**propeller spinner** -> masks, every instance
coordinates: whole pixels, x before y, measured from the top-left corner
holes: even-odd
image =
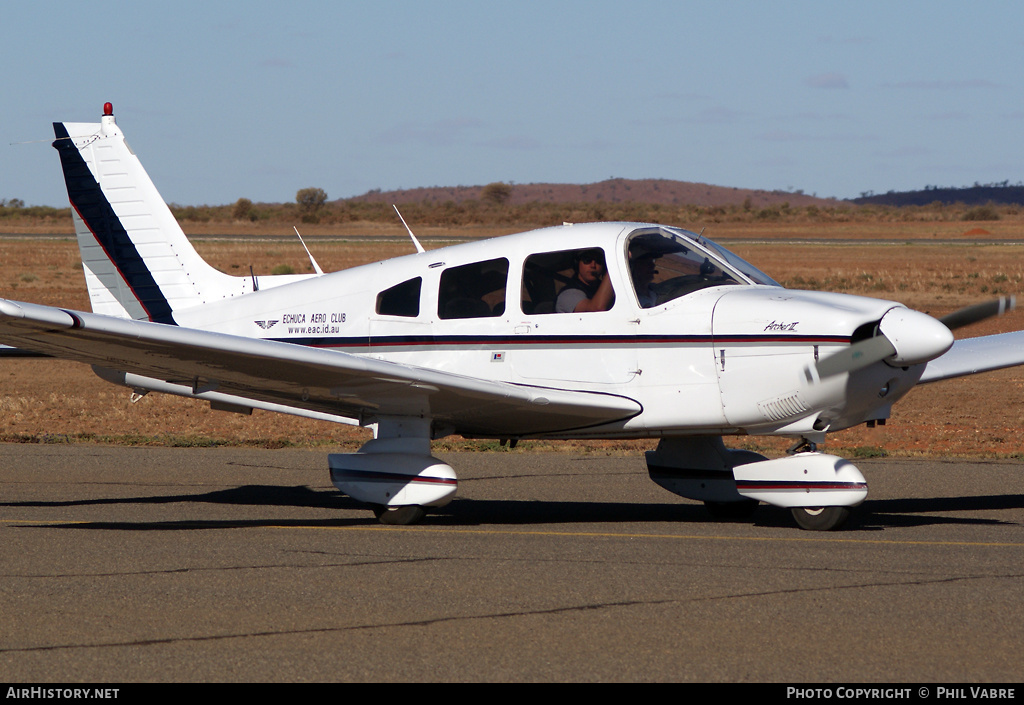
[[[882,360],[898,366],[907,366],[927,362],[940,356],[950,348],[954,340],[952,330],[1006,313],[1015,307],[1015,297],[1010,296],[960,309],[938,320],[926,314],[902,307],[891,309],[881,319],[874,336],[857,342],[837,353],[820,360],[806,371],[808,380],[825,378],[843,373],[850,373]]]

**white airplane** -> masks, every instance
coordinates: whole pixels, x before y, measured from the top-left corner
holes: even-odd
[[[383,523],[412,523],[453,499],[458,485],[454,469],[431,455],[430,440],[453,434],[481,438],[659,438],[646,458],[651,479],[678,495],[703,502],[717,516],[745,517],[761,502],[790,509],[799,527],[812,530],[837,529],[868,493],[864,477],[850,461],[815,450],[829,432],[886,420],[892,406],[916,385],[1024,363],[1024,331],[954,342],[950,329],[1002,311],[1014,303],[1006,298],[939,320],[891,301],[831,293],[788,290],[736,255],[697,234],[674,227],[636,223],[573,224],[426,251],[333,273],[289,276],[231,277],[206,264],[192,247],[119,130],[108,102],[99,123],[54,123],[93,313],[0,299],[0,341],[16,348],[89,363],[100,377],[142,394],[153,391],[206,400],[216,409],[249,413],[254,408],[371,427],[375,435],[358,452],[328,455],[331,480],[340,491],[370,506]],[[775,459],[724,447],[725,435],[777,435],[799,439],[789,455]]]

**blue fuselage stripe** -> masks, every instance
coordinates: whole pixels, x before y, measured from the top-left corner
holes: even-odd
[[[771,345],[804,346],[849,344],[850,336],[727,335],[723,336],[701,335],[659,335],[637,336],[605,335],[570,336],[503,335],[489,336],[442,336],[418,335],[414,336],[367,336],[277,337],[269,340],[319,348],[344,348],[349,349],[388,348],[392,349],[411,348],[459,349],[504,347],[517,348],[543,347],[548,348],[690,346],[747,345]]]

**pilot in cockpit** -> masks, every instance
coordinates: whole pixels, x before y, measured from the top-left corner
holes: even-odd
[[[654,277],[657,272],[656,261],[662,254],[645,247],[643,241],[635,240],[628,249],[629,265],[632,280],[640,306],[644,308],[649,308],[655,306],[657,302],[657,294],[651,287]]]

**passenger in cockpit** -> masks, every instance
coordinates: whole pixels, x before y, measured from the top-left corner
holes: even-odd
[[[606,275],[606,268],[603,250],[597,248],[579,251],[575,256],[575,274],[557,296],[555,311],[561,313],[607,311],[614,302],[614,293],[610,280]]]

